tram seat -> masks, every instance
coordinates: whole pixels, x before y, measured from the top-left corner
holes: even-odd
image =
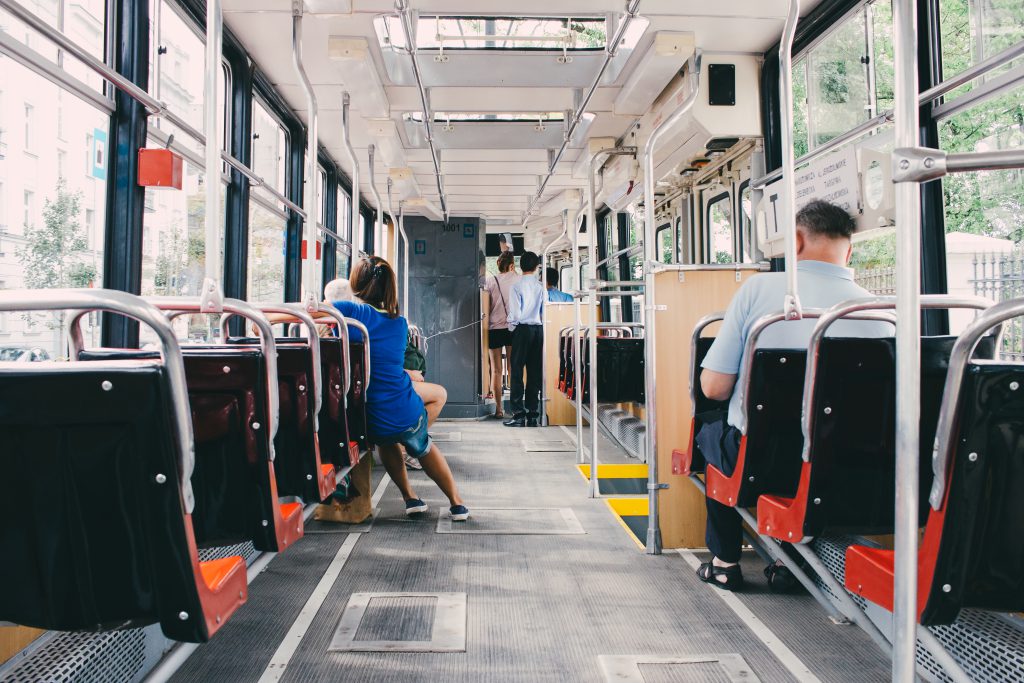
[[[793,496],[763,495],[757,503],[759,532],[781,540],[805,542],[826,532],[873,534],[893,533],[894,517],[896,432],[895,425],[895,339],[858,339],[826,338],[821,341],[815,387],[808,460],[801,464],[798,488]],[[921,342],[921,418],[920,457],[921,489],[925,496],[931,481],[931,456],[942,391],[955,337],[927,337]],[[991,337],[980,351],[990,357],[994,348]]]
[[[559,372],[558,387],[559,391],[571,399],[574,389],[574,363],[573,359],[574,345],[572,342],[572,332],[570,331],[559,336]]]
[[[38,364],[0,371],[0,514],[0,545],[3,549],[4,580],[0,584],[0,619],[36,628],[66,631],[99,631],[159,623],[168,639],[198,643],[207,641],[247,599],[246,567],[240,556],[200,562],[191,516],[184,511],[181,492],[180,445],[172,404],[169,375],[162,365],[145,360]]]
[[[962,607],[1007,612],[1024,612],[1024,465],[1024,366],[997,362],[969,362],[962,371],[962,384],[955,396],[945,396],[944,410],[951,414],[951,439],[935,441],[937,449],[949,445],[950,464],[941,476],[945,486],[938,507],[927,507],[928,517],[918,555],[918,619],[925,626],[953,623]],[[852,545],[846,550],[846,589],[889,610],[893,608],[894,551]]]
[[[191,518],[198,548],[225,546],[250,541],[258,551],[282,552],[303,536],[302,505],[280,502],[275,473],[275,462],[271,461],[266,428],[254,430],[253,425],[269,425],[266,394],[260,389],[266,386],[266,369],[261,350],[249,348],[218,346],[183,346],[195,444],[196,460],[191,482],[197,502]],[[148,351],[93,349],[79,353],[82,361],[133,358],[156,358],[157,354]]]
[[[345,357],[342,346],[344,340],[334,337],[325,337],[320,340],[320,353],[322,369],[322,403],[319,415],[319,427],[318,438],[323,468],[330,467],[335,470],[357,464],[360,454],[358,443],[350,439],[344,389],[350,368],[345,367]]]
[[[796,488],[803,440],[800,421],[806,351],[786,349],[757,349],[754,354],[751,370],[750,390],[746,398],[748,408],[746,429],[740,441],[738,458],[733,472],[727,475],[712,464],[705,465],[706,496],[723,504],[735,507],[748,507],[756,504],[758,496],[767,493],[779,493],[792,496]]]
[[[645,403],[644,349],[644,339],[628,337],[599,337],[597,341],[597,400],[602,403]],[[590,401],[590,347],[587,343],[582,351],[581,374],[583,401]]]
[[[365,382],[367,362],[365,354],[365,344],[361,341],[353,341],[350,338],[351,384],[347,402],[347,421],[350,441],[356,443],[358,448],[363,451],[369,448],[366,408],[366,386]]]
[[[695,331],[696,338],[692,349],[691,396],[693,407],[693,415],[691,419],[691,430],[689,442],[686,449],[673,449],[673,474],[686,476],[705,471],[705,460],[696,442],[696,437],[706,420],[720,417],[728,407],[728,401],[715,401],[706,397],[700,385],[700,378],[703,368],[700,366],[715,340],[715,337],[699,337],[701,329]]]
[[[274,439],[275,467],[279,495],[301,498],[306,503],[325,501],[336,488],[333,465],[322,463],[315,424],[315,397],[311,389],[313,383],[312,352],[305,338],[276,338],[280,409],[277,433]],[[227,343],[237,345],[255,345],[259,341],[253,338],[229,338]]]

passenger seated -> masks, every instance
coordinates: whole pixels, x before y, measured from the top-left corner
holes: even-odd
[[[396,277],[388,262],[378,257],[360,259],[354,266],[350,279],[351,291],[360,302],[340,300],[331,302],[344,316],[358,320],[366,326],[370,337],[371,374],[366,403],[369,437],[379,448],[382,462],[405,499],[407,516],[428,512],[428,506],[417,497],[409,482],[400,446],[404,446],[406,453],[419,461],[426,474],[435,482],[450,501],[450,510],[452,521],[463,521],[469,518],[469,510],[463,503],[450,470],[441,452],[429,437],[428,426],[431,417],[423,401],[417,393],[410,375],[404,368],[405,351],[409,340],[407,320],[398,314]],[[435,416],[440,409],[434,400]]]
[[[560,278],[559,271],[552,267],[547,267],[545,271],[547,295],[547,301],[554,303],[570,303],[574,300],[571,295],[558,289],[559,280]]]
[[[760,317],[779,312],[786,293],[786,274],[781,272],[758,275],[749,279],[732,299],[717,337],[702,363],[701,388],[709,399],[721,401],[729,400],[728,412],[721,420],[706,423],[697,436],[697,442],[706,460],[728,476],[734,471],[742,433],[744,429],[742,398],[734,389],[741,366],[743,349],[751,328]],[[856,223],[843,209],[825,201],[815,200],[803,207],[796,215],[796,241],[799,296],[804,307],[824,309],[847,299],[870,296],[869,292],[855,283],[852,270],[846,267],[852,251],[851,237]],[[697,573],[700,580],[728,590],[741,589],[744,580],[739,565],[742,542],[742,520],[737,510],[707,497],[706,543],[713,556],[712,561],[702,564]],[[806,349],[816,320],[779,322],[765,330],[757,345],[763,348]],[[836,323],[832,337],[891,337],[891,326],[885,323],[854,321]],[[790,571],[779,563],[766,568],[765,573],[773,590],[784,590],[796,584]]]

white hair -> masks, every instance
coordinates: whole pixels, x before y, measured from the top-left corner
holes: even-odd
[[[340,278],[330,281],[324,288],[324,299],[329,302],[342,301],[352,301],[354,297],[349,281],[345,278]]]

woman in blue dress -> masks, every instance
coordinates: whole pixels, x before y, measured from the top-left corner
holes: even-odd
[[[404,447],[408,455],[419,460],[424,472],[434,481],[449,500],[451,518],[455,521],[463,521],[469,518],[469,511],[460,497],[451,471],[443,455],[428,435],[428,416],[421,399],[414,390],[411,378],[404,368],[404,359],[408,338],[408,321],[399,314],[396,276],[388,262],[378,257],[366,257],[354,264],[350,278],[353,293],[363,304],[350,301],[335,301],[331,302],[344,316],[357,320],[366,326],[369,335],[371,376],[366,399],[369,440],[378,446],[383,465],[405,499],[406,515],[416,515],[427,512],[429,508],[416,494],[409,481],[400,446]]]

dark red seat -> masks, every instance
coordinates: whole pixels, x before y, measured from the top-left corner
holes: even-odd
[[[348,417],[346,407],[346,384],[351,382],[350,369],[345,362],[346,355],[343,348],[344,341],[336,337],[326,337],[321,339],[320,353],[322,369],[322,399],[319,417],[319,427],[318,438],[323,466],[338,470],[357,463],[360,457],[359,444],[349,438]]]

